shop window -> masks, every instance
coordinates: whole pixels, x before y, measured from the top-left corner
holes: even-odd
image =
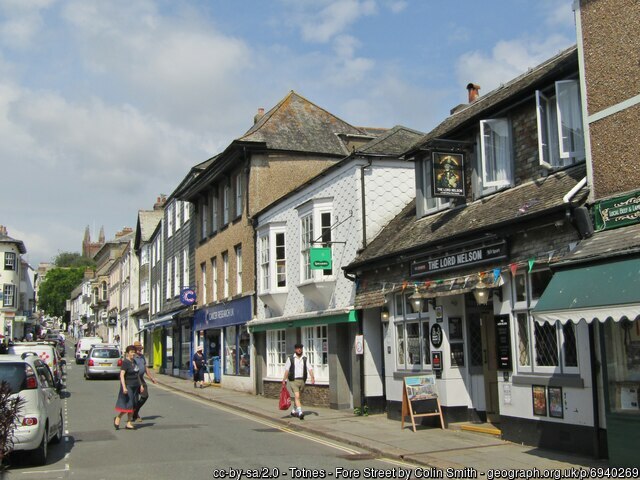
[[[5,252],[4,270],[16,270],[16,254],[13,252]]]
[[[407,322],[405,324],[407,348],[407,365],[409,368],[420,367],[422,359],[420,349],[420,329],[419,322]]]
[[[396,348],[397,358],[396,363],[398,368],[402,369],[406,368],[405,363],[405,341],[404,324],[400,322],[401,323],[396,323]]]
[[[414,312],[411,303],[410,295],[406,294],[396,294],[394,297],[394,314],[393,321],[395,325],[396,367],[401,370],[403,369],[412,370],[428,368],[430,363],[429,317],[427,312],[422,313]]]
[[[519,365],[528,367],[531,365],[530,361],[530,357],[529,328],[529,321],[527,313],[518,313],[517,318],[518,351],[518,357]]]
[[[608,408],[610,412],[630,414],[637,418],[640,414],[640,320],[630,321],[625,319],[619,322],[608,320],[604,325],[605,352],[606,356],[606,389],[608,397]]]
[[[181,330],[180,358],[180,364],[179,368],[182,370],[191,370],[191,341],[192,331],[190,325],[186,324],[187,325],[182,325]]]
[[[304,346],[304,354],[307,358],[308,363],[313,368],[315,378],[317,382],[329,382],[328,353],[328,329],[327,325],[317,325],[302,328],[302,342]]]
[[[577,345],[575,335],[575,325],[572,323],[568,323],[562,326],[562,331],[564,339],[563,344],[563,359],[565,367],[578,367]]]
[[[280,380],[282,378],[287,357],[286,344],[286,331],[283,329],[279,330],[271,330],[267,332],[267,377]]]
[[[225,354],[224,373],[227,375],[246,376],[250,376],[250,335],[246,327],[238,326],[229,326],[224,329],[224,347]]]
[[[238,365],[239,365],[237,374],[241,376],[250,376],[250,335],[247,328],[241,328],[239,333],[238,340]]]
[[[224,340],[225,348],[225,374],[230,375],[235,375],[237,367],[237,348],[236,344],[237,336],[237,326],[230,326],[225,328]]]
[[[557,347],[558,343],[557,338],[557,334],[555,326],[547,323],[544,324],[534,323],[535,358],[536,365],[544,367],[554,367],[559,365],[558,360],[558,352]]]

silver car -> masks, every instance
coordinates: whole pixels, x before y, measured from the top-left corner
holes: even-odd
[[[118,377],[122,366],[122,355],[118,345],[102,344],[97,344],[92,346],[84,363],[85,368],[84,375],[85,379],[89,379],[101,376]]]

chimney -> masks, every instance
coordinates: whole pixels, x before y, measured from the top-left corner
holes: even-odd
[[[0,235],[4,235],[7,236],[7,230],[5,226],[4,225],[0,225]]]
[[[166,202],[166,195],[162,194],[161,195],[157,197],[157,201],[156,202],[153,206],[153,210],[161,210],[164,206]]]
[[[257,113],[254,117],[254,124],[256,124],[264,115],[264,108],[260,107],[260,109],[259,107]]]
[[[469,83],[466,88],[467,88],[468,92],[468,99],[469,103],[472,103],[478,98],[479,94],[480,86],[473,83]]]

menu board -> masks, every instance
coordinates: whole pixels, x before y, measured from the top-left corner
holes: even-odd
[[[512,355],[510,333],[510,321],[508,315],[495,316],[496,351],[497,369],[500,370],[505,370],[512,371]]]

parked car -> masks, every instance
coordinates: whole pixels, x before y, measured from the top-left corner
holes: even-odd
[[[65,363],[59,355],[54,344],[49,342],[18,342],[9,346],[8,353],[11,354],[21,355],[28,352],[34,353],[42,360],[46,363],[53,373],[55,378],[61,383],[63,383],[64,369],[64,365]]]
[[[76,363],[80,364],[84,362],[92,346],[96,344],[103,343],[102,338],[98,337],[83,337],[78,340],[76,347]]]
[[[60,398],[61,385],[54,377],[47,364],[34,353],[28,352],[19,355],[0,355],[0,381],[5,381],[10,385],[12,396],[19,396],[24,402],[19,411],[18,423],[12,437],[13,446],[12,451],[23,451],[28,452],[28,458],[35,464],[42,465],[46,464],[48,453],[48,444],[61,442],[63,435],[63,427],[62,402]]]
[[[44,341],[53,343],[56,347],[60,356],[63,357],[65,356],[65,343],[63,338],[57,333],[50,333],[45,335]]]
[[[122,355],[118,345],[104,344],[96,344],[91,349],[85,361],[85,367],[84,376],[86,380],[100,376],[105,376],[118,377],[122,366]]]

